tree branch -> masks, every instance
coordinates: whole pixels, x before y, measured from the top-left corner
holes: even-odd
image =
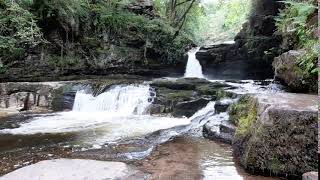
[[[191,9],[193,5],[196,0],[191,0],[191,2],[188,8],[180,19],[179,18],[178,25],[180,22],[180,25],[177,31],[176,31],[173,39],[175,39],[179,34],[179,33],[183,26],[186,19],[186,17],[188,13]]]

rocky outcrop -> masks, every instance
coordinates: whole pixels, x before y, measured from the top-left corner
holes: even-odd
[[[0,109],[12,109],[22,111],[39,109],[43,108],[44,109],[49,109],[52,107],[52,103],[54,98],[53,95],[55,91],[63,85],[59,83],[0,83]]]
[[[255,1],[248,21],[244,24],[242,29],[235,38],[235,44],[226,43],[218,44],[207,47],[202,47],[196,55],[197,59],[199,60],[203,67],[204,74],[207,76],[222,79],[265,79],[273,77],[273,72],[272,65],[273,58],[279,54],[278,50],[281,43],[281,36],[277,35],[274,17],[277,15],[278,11],[281,7],[281,3],[277,0],[259,0]]]
[[[214,79],[245,79],[249,78],[247,73],[250,72],[247,68],[247,64],[242,56],[238,51],[237,45],[233,42],[227,42],[218,44],[202,47],[200,49],[196,54],[196,56],[202,66],[203,72],[207,77]],[[254,79],[253,77],[249,79]]]
[[[275,79],[288,86],[292,92],[316,92],[317,86],[317,81],[312,78],[311,78],[305,74],[301,68],[297,65],[298,63],[299,58],[301,58],[306,52],[303,50],[291,50],[287,52],[274,59],[273,65],[275,72]]]
[[[318,169],[317,150],[318,141],[317,139],[318,125],[317,96],[301,94],[281,93],[271,94],[249,95],[242,97],[238,104],[233,105],[230,116],[232,116],[237,127],[233,143],[234,152],[243,167],[250,171],[257,173],[269,173],[273,174],[291,176],[300,178],[303,173],[316,170]]]
[[[197,79],[190,78],[186,79],[167,80],[169,79],[156,80],[151,83],[151,87],[155,89],[156,93],[156,97],[150,111],[154,114],[165,113],[169,113],[176,117],[180,117],[184,116],[189,117],[191,116],[200,109],[206,106],[208,102],[214,100],[218,100],[224,97],[232,97],[236,96],[235,94],[224,90],[232,87],[229,85],[217,82],[212,82],[202,79]]]

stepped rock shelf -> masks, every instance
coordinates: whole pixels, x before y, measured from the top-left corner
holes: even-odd
[[[123,179],[143,179],[147,177],[144,173],[125,164],[121,162],[116,162],[98,161],[92,160],[70,159],[58,159],[54,160],[50,160],[42,161],[37,163],[20,169],[6,175],[0,178],[2,180],[8,180],[25,179],[29,180],[36,179],[50,179],[54,177],[56,179],[81,180],[94,178],[95,179],[108,179],[112,180]]]

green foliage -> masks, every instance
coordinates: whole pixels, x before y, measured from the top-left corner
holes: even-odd
[[[54,66],[56,68],[62,69],[68,67],[76,66],[79,62],[79,57],[75,56],[68,56],[70,55],[63,56],[51,55],[49,56],[48,57],[48,62],[49,64]]]
[[[231,0],[225,1],[215,0],[213,1],[197,1],[192,7],[187,16],[182,29],[183,33],[186,35],[196,43],[200,45],[220,41],[224,41],[233,39],[235,35],[239,32],[243,24],[248,16],[250,12],[251,6],[251,0]],[[175,27],[180,23],[179,20],[188,7],[192,1],[178,0],[156,0],[155,5],[156,9],[160,16],[168,21]],[[172,2],[176,2],[177,6],[172,7]]]
[[[313,1],[284,1],[285,5],[286,5],[284,9],[280,11],[279,15],[276,18],[276,25],[279,31],[283,33],[293,32],[293,33],[298,39],[298,48],[304,49],[306,50],[306,54],[300,58],[298,64],[302,69],[306,75],[312,75],[317,73],[317,58],[319,54],[318,50],[319,48],[319,43],[317,39],[312,34],[315,29],[317,25],[312,25],[308,24],[308,18],[314,13],[317,8],[313,3]]]
[[[1,3],[2,7],[0,10],[0,56],[4,59],[15,59],[23,56],[25,51],[29,48],[33,48],[43,42],[42,35],[40,29],[37,25],[36,17],[26,9],[22,8],[19,4],[14,1],[10,1],[6,0]]]
[[[48,21],[50,18],[55,20],[59,22],[62,27],[63,27],[66,31],[69,25],[72,28],[79,24],[81,22],[85,21],[89,15],[89,0],[53,0],[55,1],[49,0],[35,0],[32,4],[32,9],[33,13],[37,15],[41,21]]]
[[[78,53],[78,58],[94,57],[99,54],[103,54],[110,45],[112,43],[119,47],[127,47],[126,42],[132,38],[138,38],[145,41],[145,49],[150,48],[154,49],[159,56],[156,60],[161,60],[166,63],[173,63],[183,55],[187,46],[191,43],[184,32],[177,36],[175,34],[177,29],[162,19],[158,18],[151,18],[147,16],[136,14],[127,9],[127,5],[133,2],[133,0],[60,0],[0,0],[0,63],[3,63],[0,68],[3,69],[12,63],[22,59],[31,51],[39,53],[40,49],[48,53],[47,58],[49,64],[55,67],[71,66],[77,63],[71,56]],[[56,31],[58,34],[49,34]]]

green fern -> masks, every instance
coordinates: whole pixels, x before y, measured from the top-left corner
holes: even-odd
[[[283,33],[292,32],[297,36],[298,40],[298,44],[299,48],[306,50],[306,54],[299,59],[298,65],[302,68],[306,75],[311,75],[317,73],[318,69],[316,64],[319,53],[316,48],[319,48],[319,42],[312,34],[315,28],[315,27],[307,24],[308,18],[314,13],[317,8],[313,3],[313,1],[281,1],[286,4],[284,9],[280,11],[279,15],[275,18],[278,31]]]

